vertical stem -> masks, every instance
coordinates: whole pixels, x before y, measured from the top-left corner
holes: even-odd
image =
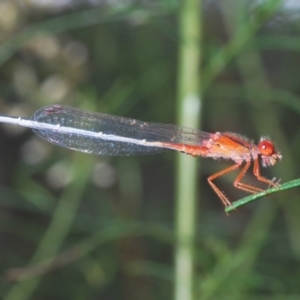
[[[178,159],[177,170],[176,229],[178,242],[176,246],[175,257],[175,299],[180,300],[184,299],[189,300],[193,299],[193,283],[194,279],[193,264],[193,248],[195,232],[197,193],[197,189],[196,185],[197,179],[197,160],[192,157],[179,154]],[[178,118],[179,124],[185,126],[193,128],[197,128],[200,120],[201,102],[199,94],[200,74],[200,44],[201,24],[200,20],[201,0],[186,0],[181,2],[180,19],[180,40],[179,63],[178,96]]]

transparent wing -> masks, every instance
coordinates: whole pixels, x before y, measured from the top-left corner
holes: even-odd
[[[140,155],[158,153],[168,149],[163,143],[187,144],[192,145],[200,145],[202,140],[209,138],[211,134],[174,125],[154,123],[149,123],[127,118],[99,113],[85,111],[66,106],[56,105],[41,108],[33,114],[31,119],[38,122],[62,126],[70,128],[79,129],[89,132],[100,133],[96,135],[91,135],[79,134],[75,131],[61,132],[57,130],[42,129],[38,128],[33,129],[36,134],[47,141],[60,146],[88,153],[100,155],[111,155],[115,156],[122,155]]]

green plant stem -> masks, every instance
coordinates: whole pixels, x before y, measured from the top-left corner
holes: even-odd
[[[225,212],[230,212],[244,205],[259,199],[268,195],[270,195],[282,191],[294,188],[300,186],[300,179],[296,179],[285,183],[283,184],[278,187],[271,188],[259,193],[254,194],[246,197],[234,202],[229,206],[225,208]]]
[[[195,221],[197,197],[197,189],[196,185],[197,179],[197,160],[185,155],[179,155],[177,167],[176,216],[176,226],[177,242],[175,254],[175,288],[174,286],[175,299],[180,300],[190,300],[194,298],[193,293],[194,272],[193,271],[193,250],[195,234]],[[201,102],[199,94],[199,88],[200,78],[199,74],[200,58],[200,35],[201,31],[200,12],[200,7],[201,1],[197,0],[187,0],[181,2],[180,19],[180,41],[178,93],[178,116],[179,124],[193,128],[197,128],[200,120],[200,114]]]

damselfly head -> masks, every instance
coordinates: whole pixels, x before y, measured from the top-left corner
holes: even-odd
[[[264,167],[271,166],[275,165],[277,161],[282,159],[282,156],[272,141],[267,137],[262,137],[260,140],[260,141],[257,146],[261,156],[262,162],[262,164]]]

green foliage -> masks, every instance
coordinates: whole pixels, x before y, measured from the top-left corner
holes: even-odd
[[[97,7],[72,6],[53,9],[36,7],[27,0],[21,7],[13,1],[1,1],[0,35],[1,113],[27,117],[43,105],[60,103],[85,109],[130,117],[150,122],[179,123],[195,128],[199,122],[203,131],[233,131],[256,139],[261,135],[271,135],[283,155],[283,162],[261,172],[268,178],[281,177],[282,186],[235,202],[242,194],[232,186],[234,174],[226,176],[219,183],[233,204],[227,211],[243,206],[226,216],[219,200],[209,187],[205,178],[231,163],[187,157],[182,154],[176,160],[174,154],[168,153],[147,157],[95,157],[56,147],[40,140],[28,131],[0,125],[0,221],[1,262],[0,299],[167,299],[180,298],[182,289],[189,294],[189,299],[276,299],[299,298],[299,244],[300,218],[299,189],[294,187],[299,184],[298,175],[300,134],[297,121],[299,117],[299,38],[300,24],[296,9],[290,10],[283,1],[274,0],[256,1],[204,1],[198,11],[199,1],[185,1],[188,8],[173,0],[101,4]],[[184,99],[191,94],[197,99],[198,91],[202,101],[198,111],[185,111]],[[247,175],[243,181],[256,184],[252,175]],[[254,203],[250,202],[267,195]]]

